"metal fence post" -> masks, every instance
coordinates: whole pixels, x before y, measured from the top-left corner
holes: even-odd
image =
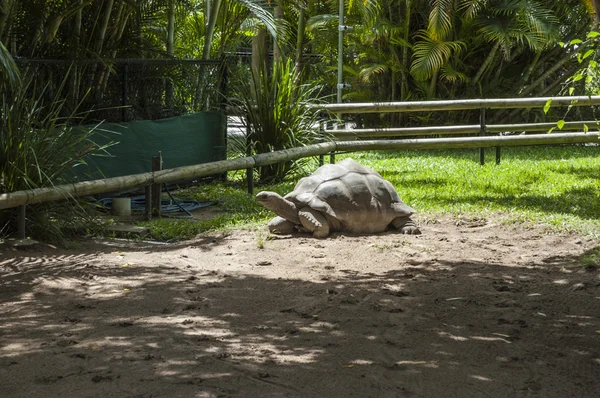
[[[147,185],[145,188],[145,201],[144,218],[145,220],[150,221],[152,218],[152,185]]]
[[[331,151],[333,152],[330,152],[330,163],[333,164],[335,163],[335,151]],[[333,127],[337,129],[337,125],[333,124],[335,125],[331,127]],[[337,116],[341,118],[341,113],[340,115]]]
[[[161,217],[161,195],[162,189],[161,184],[152,184],[151,191],[152,191],[151,198],[151,211],[154,216]],[[157,155],[152,158],[152,170],[153,172],[162,170],[163,166],[162,157],[162,153],[159,151]]]
[[[319,143],[324,142],[325,142],[325,124],[322,122],[320,122],[319,125]],[[324,164],[324,155],[322,154],[320,155],[319,156],[319,166],[323,166]]]
[[[480,136],[485,136],[486,134],[486,109],[481,107],[480,112]],[[479,149],[480,159],[480,165],[484,165],[485,163],[485,151],[484,147]]]
[[[26,205],[22,205],[18,207],[18,238],[21,239],[25,239],[26,237]]]
[[[246,135],[246,153],[247,157],[252,156],[252,148],[251,131],[250,127],[247,122]],[[253,193],[253,168],[252,167],[246,169],[247,188],[249,194],[252,195]]]

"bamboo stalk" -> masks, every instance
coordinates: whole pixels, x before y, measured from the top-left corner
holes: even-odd
[[[488,99],[475,99],[440,101],[385,102],[379,103],[356,103],[330,104],[320,105],[319,108],[332,113],[373,113],[396,112],[410,112],[429,111],[481,109],[481,108],[492,109],[527,108],[543,107],[548,100],[552,100],[552,106],[581,106],[600,105],[600,96],[571,96],[569,97],[548,97],[526,98]]]

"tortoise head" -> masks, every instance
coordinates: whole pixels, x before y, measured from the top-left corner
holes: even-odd
[[[284,198],[280,195],[274,192],[267,191],[263,191],[256,194],[256,199],[264,206],[279,216],[284,218],[287,220],[300,225],[300,221],[298,217],[298,211],[296,205],[292,202]]]

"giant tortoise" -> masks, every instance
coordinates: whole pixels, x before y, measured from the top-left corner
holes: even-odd
[[[410,217],[416,211],[401,201],[394,187],[373,170],[363,166],[352,159],[348,158],[336,164],[327,164],[319,168],[311,175],[300,180],[293,191],[283,197],[274,192],[263,191],[257,194],[257,200],[278,215],[267,224],[272,233],[289,234],[296,230],[312,232],[313,236],[319,238],[327,237],[331,231],[337,231],[361,234],[378,233],[392,227],[404,234],[421,234],[420,230]]]

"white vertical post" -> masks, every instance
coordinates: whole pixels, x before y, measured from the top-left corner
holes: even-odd
[[[337,103],[340,104],[342,103],[342,97],[344,84],[343,83],[343,50],[344,32],[346,28],[344,22],[344,0],[339,0],[339,10],[338,33],[338,68],[337,91]],[[337,128],[344,128],[341,112],[336,115],[340,121]],[[330,153],[330,163],[335,163],[335,152]]]

